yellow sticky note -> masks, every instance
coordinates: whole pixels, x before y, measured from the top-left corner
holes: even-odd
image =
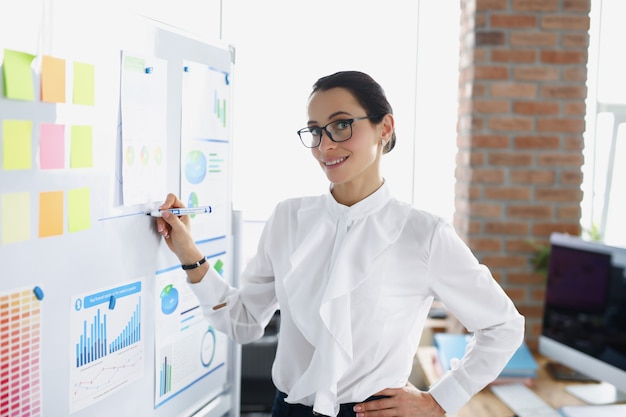
[[[95,102],[95,69],[94,65],[85,63],[75,62],[74,65],[73,104],[77,104],[93,106]]]
[[[24,52],[5,49],[3,62],[4,84],[4,90],[7,98],[12,99],[34,101],[34,97],[33,74],[31,68],[31,64],[35,56]]]
[[[6,244],[28,240],[30,235],[30,196],[28,192],[4,194],[0,196],[0,228],[2,244]]]
[[[88,188],[72,189],[68,191],[68,229],[70,233],[89,229],[90,227],[91,214],[90,205],[90,189]]]
[[[59,235],[63,234],[63,199],[64,195],[62,191],[54,191],[50,192],[41,192],[39,195],[39,237],[45,237]]]
[[[70,168],[89,168],[93,167],[92,133],[92,126],[72,126],[71,129],[70,156]]]
[[[48,56],[42,56],[41,81],[41,101],[48,102],[65,103],[66,99],[65,92],[66,94],[65,60]]]
[[[31,159],[32,151],[32,121],[20,120],[3,120],[2,125],[2,164],[4,170],[19,170],[30,169],[32,165]]]

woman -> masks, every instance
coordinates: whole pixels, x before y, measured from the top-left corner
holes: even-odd
[[[281,313],[279,340],[271,377],[278,390],[273,411],[274,416],[348,415],[362,417],[393,416],[440,416],[455,413],[461,406],[496,377],[523,340],[524,319],[484,265],[479,263],[448,222],[392,198],[381,171],[381,156],[393,149],[396,141],[392,110],[381,87],[369,75],[349,70],[318,79],[308,100],[308,125],[297,133],[331,182],[328,195],[296,198],[279,203],[265,225],[257,252],[243,272],[239,289],[231,287],[211,268],[189,234],[188,219],[165,212],[156,227],[188,273],[188,280],[212,325],[242,344],[262,337],[265,326],[278,308]],[[439,298],[474,336],[469,349],[456,366],[425,393],[408,383],[413,361],[433,297]],[[183,207],[182,201],[170,193],[161,208]]]

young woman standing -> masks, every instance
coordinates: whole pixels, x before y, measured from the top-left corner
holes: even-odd
[[[392,109],[380,85],[363,72],[344,71],[321,78],[315,84],[308,102],[308,124],[297,133],[331,183],[326,195],[289,199],[278,204],[266,224],[256,254],[240,276],[240,288],[233,288],[210,267],[192,237],[187,216],[179,217],[166,212],[156,221],[158,229],[187,272],[189,282],[213,326],[241,344],[261,338],[265,327],[278,308],[281,314],[279,340],[271,377],[278,391],[273,410],[274,417],[327,416],[388,417],[396,416],[435,417],[454,413],[476,393],[496,378],[524,338],[524,319],[484,265],[480,264],[448,222],[393,198],[381,170],[381,156],[393,149],[396,141]],[[431,303],[436,296],[474,336],[463,359],[427,391],[420,391],[407,381]],[[170,193],[161,208],[183,207],[183,201]]]

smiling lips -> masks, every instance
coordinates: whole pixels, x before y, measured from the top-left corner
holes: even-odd
[[[323,162],[326,167],[334,166],[335,165],[339,164],[347,159],[346,157],[343,157],[335,160]]]

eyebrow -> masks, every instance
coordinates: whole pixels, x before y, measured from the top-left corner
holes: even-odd
[[[342,115],[348,116],[352,116],[351,113],[344,111],[339,111],[332,113],[328,118],[329,120],[332,119],[337,116]],[[319,123],[318,122],[314,120],[309,120],[308,123],[308,125],[315,124]]]

